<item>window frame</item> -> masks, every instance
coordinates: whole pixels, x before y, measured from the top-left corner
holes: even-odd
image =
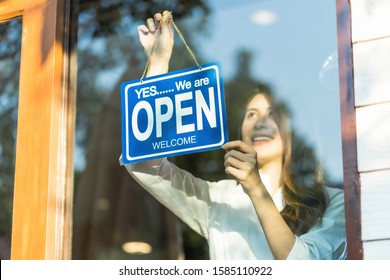
[[[70,259],[71,221],[73,186],[73,152],[75,85],[75,27],[74,22],[75,8],[73,0],[3,0],[0,7],[0,22],[8,21],[18,17],[22,17],[22,37],[19,88],[19,97],[16,154],[11,249],[11,259]]]
[[[347,249],[348,259],[363,259],[362,229],[361,218],[361,187],[357,164],[356,114],[353,69],[353,59],[351,29],[351,8],[349,0],[336,0],[337,20],[338,54],[340,98],[341,121],[343,164],[345,205]]]

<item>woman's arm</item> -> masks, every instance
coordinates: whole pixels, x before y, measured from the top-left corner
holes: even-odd
[[[142,186],[150,193],[161,203],[169,209],[194,230],[206,238],[208,238],[209,211],[211,202],[209,189],[213,187],[213,183],[202,180],[185,171],[180,169],[175,165],[166,159],[162,159],[159,166],[152,167],[148,162],[142,162],[125,165],[127,170],[138,183]]]
[[[257,156],[255,151],[248,145],[241,141],[233,141],[222,146],[227,152],[225,156],[225,171],[229,174],[233,175],[239,182],[251,200],[266,237],[267,241],[275,259],[286,259],[289,255],[291,250],[295,244],[296,238],[294,234],[286,223],[276,207],[272,199],[261,180],[257,163]]]
[[[148,18],[146,21],[146,25],[142,25],[138,26],[139,39],[149,60],[149,63],[146,76],[152,76],[167,73],[169,68],[169,63],[172,53],[174,42],[174,34],[172,26],[172,16],[171,12],[165,11],[162,13],[156,13],[153,18]],[[147,161],[150,166],[159,166],[161,162],[161,159],[158,159]],[[156,45],[152,54],[150,54],[155,43]],[[157,30],[160,24],[160,31]]]
[[[256,152],[249,146],[243,142],[239,141],[234,141],[226,144],[223,147],[227,152],[225,159],[226,172],[235,176],[240,183],[252,202],[259,220],[262,226],[270,248],[273,254],[276,259],[300,259],[304,260],[315,259],[341,259],[345,258],[346,251],[345,230],[344,199],[342,190],[326,188],[329,195],[330,202],[324,215],[321,222],[312,228],[306,233],[298,237],[292,232],[275,206],[272,199],[261,180],[258,171],[256,156]]]

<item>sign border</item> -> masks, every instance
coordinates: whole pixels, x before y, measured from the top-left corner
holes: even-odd
[[[122,83],[121,88],[121,93],[123,100],[121,108],[122,108],[122,153],[124,153],[124,158],[122,155],[122,159],[125,164],[171,156],[176,156],[190,153],[195,151],[199,152],[211,150],[214,148],[219,147],[228,141],[226,114],[226,109],[223,105],[224,93],[224,89],[222,85],[222,80],[220,73],[221,65],[217,62],[213,62],[201,66],[201,69],[197,67],[188,68],[177,71],[171,72],[165,74],[148,77],[142,81],[140,79]],[[214,69],[216,73],[217,88],[220,94],[218,94],[219,110],[219,119],[221,126],[220,128],[221,132],[221,140],[217,143],[209,144],[201,146],[186,148],[181,149],[155,153],[142,156],[133,157],[130,155],[129,138],[129,122],[128,105],[129,97],[128,90],[132,87],[141,85],[146,85],[153,82],[162,80],[167,76],[174,78],[194,73],[200,71],[210,70],[208,69]]]

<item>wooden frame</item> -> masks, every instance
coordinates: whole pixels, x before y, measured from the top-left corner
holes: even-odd
[[[71,35],[75,28],[71,25],[73,13],[71,0],[2,0],[0,8],[0,22],[22,16],[23,23],[20,74],[19,98],[15,172],[11,259],[70,259],[71,224],[73,189],[73,152],[75,85],[75,59],[73,50],[74,42]]]
[[[76,56],[74,51],[76,31],[75,7],[72,0],[2,0],[0,8],[0,22],[22,16],[23,21],[20,80],[17,151],[15,173],[14,208],[11,259],[69,259],[71,255],[72,210],[73,196],[73,150],[76,72]],[[357,168],[356,124],[355,115],[353,73],[350,4],[348,0],[336,0],[337,12],[338,43],[343,150],[345,205],[346,213],[346,224],[349,259],[363,259],[361,230],[360,183]]]
[[[363,259],[363,251],[361,221],[361,205],[360,182],[357,164],[356,118],[355,99],[354,87],[353,70],[352,41],[351,36],[351,10],[349,0],[336,0],[337,14],[338,50],[339,64],[340,98],[341,114],[342,141],[343,157],[344,183],[346,222],[346,229],[348,249],[348,259]]]

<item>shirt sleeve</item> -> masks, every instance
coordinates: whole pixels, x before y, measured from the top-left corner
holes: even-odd
[[[210,199],[209,188],[213,183],[205,181],[195,177],[191,174],[181,169],[166,159],[163,159],[159,166],[151,166],[142,162],[125,165],[127,170],[139,184],[143,187],[150,193],[161,203],[169,209],[195,231],[207,239],[208,237],[208,229],[210,206]]]
[[[330,202],[326,211],[320,224],[315,226],[306,233],[296,238],[295,243],[287,259],[308,260],[332,260],[345,259],[346,257],[345,217],[344,210],[344,194],[342,190],[327,188],[329,194]]]

